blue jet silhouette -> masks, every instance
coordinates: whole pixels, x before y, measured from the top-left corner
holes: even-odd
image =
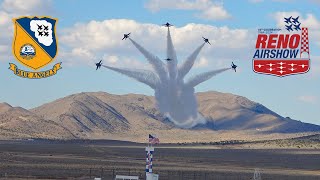
[[[293,19],[292,23],[297,24],[299,23],[299,19],[298,21],[299,17],[299,16],[296,18],[291,18]]]
[[[300,23],[296,25],[293,26],[295,26],[294,29],[298,31],[299,30],[301,30],[300,25],[302,24]]]
[[[209,39],[202,37],[205,43],[207,43],[211,45],[209,41]]]
[[[292,23],[290,26],[286,25],[284,26],[286,26],[286,30],[290,31],[288,32],[293,31],[292,27]]]
[[[236,73],[236,71],[237,65],[236,65],[232,62],[231,66],[232,68],[232,70],[233,68]]]
[[[127,33],[129,34],[124,34],[124,38],[123,36],[122,40],[126,40],[128,37],[129,39],[129,37],[131,33]]]
[[[167,22],[166,24],[163,24],[163,26],[168,27],[173,26],[173,25]]]
[[[288,24],[292,23],[291,22],[291,20],[292,16],[288,17],[290,18],[283,18],[286,20],[284,22]]]
[[[101,62],[96,63],[96,70],[97,70],[101,67],[102,63],[102,60],[99,61]]]

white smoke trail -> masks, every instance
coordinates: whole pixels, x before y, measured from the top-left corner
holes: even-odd
[[[173,118],[169,115],[171,114],[165,114],[165,116],[171,120],[174,124],[180,127],[188,129],[193,127],[197,125],[204,124],[206,123],[206,120],[199,112],[196,117],[197,118],[189,117],[191,118],[185,119],[185,120],[181,122],[177,121]],[[196,122],[195,120],[196,119]]]
[[[159,93],[157,97],[156,97],[158,102],[163,102],[158,105],[159,109],[166,109],[166,114],[168,114],[168,118],[177,125],[181,127],[185,127],[185,125],[173,120],[178,117],[173,118],[169,116],[172,114],[172,110],[178,109],[179,104],[177,104],[177,97],[176,92],[178,91],[179,87],[179,86],[176,80],[177,76],[177,63],[178,65],[176,53],[173,45],[171,36],[170,31],[168,27],[167,34],[167,58],[171,59],[167,62],[167,67],[169,74],[169,81],[167,87],[167,88],[168,89],[161,91],[165,93]],[[164,102],[163,99],[168,99]]]
[[[227,70],[232,69],[230,68],[225,68],[223,69],[215,70],[203,73],[202,73],[191,78],[187,81],[185,85],[187,86],[194,87],[203,82],[208,80],[214,76]]]
[[[155,89],[156,88],[158,83],[159,83],[159,79],[157,76],[157,75],[150,71],[144,70],[138,70],[119,68],[103,65],[102,66],[111,70],[115,71],[132,78],[151,87],[153,89]]]
[[[167,81],[168,79],[167,73],[167,69],[165,67],[164,63],[156,56],[152,54],[145,49],[140,45],[130,38],[129,39],[133,44],[145,57],[152,66],[157,73],[161,81]]]
[[[137,70],[117,68],[108,66],[103,66],[109,69],[133,78],[151,87],[155,92],[155,97],[158,109],[176,125],[183,128],[191,128],[197,125],[206,123],[205,118],[200,115],[197,110],[198,106],[196,99],[194,87],[218,74],[232,68],[228,68],[211,71],[195,76],[185,83],[184,80],[185,75],[190,71],[198,55],[205,44],[206,43],[201,44],[187,59],[182,65],[177,68],[178,63],[176,53],[172,41],[169,28],[168,27],[167,42],[167,57],[172,60],[167,61],[167,66],[157,57],[153,55],[133,40],[129,38],[133,44],[145,57],[152,66],[154,71],[154,72],[142,70]]]
[[[177,58],[175,50],[173,45],[171,36],[169,28],[168,27],[167,40],[167,58],[171,59],[172,60],[167,61],[167,67],[169,72],[170,80],[175,80],[177,75]]]
[[[198,47],[187,59],[180,67],[179,65],[178,72],[178,79],[182,80],[185,76],[191,69],[192,68],[197,57],[201,50],[205,44],[204,42],[203,44]]]

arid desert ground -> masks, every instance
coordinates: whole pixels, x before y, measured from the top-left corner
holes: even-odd
[[[298,180],[316,180],[320,178],[320,147],[318,143],[313,143],[313,146],[305,146],[302,141],[292,143],[291,139],[285,142],[282,140],[278,142],[274,141],[269,142],[249,143],[218,143],[214,145],[206,144],[163,144],[156,147],[154,156],[153,167],[154,172],[159,174],[160,179],[184,180],[191,179],[204,179],[247,180],[253,178],[254,170],[259,169],[262,179],[279,180],[289,179]],[[138,144],[129,142],[113,141],[36,141],[1,141],[0,146],[0,179],[92,179],[95,177],[102,177],[102,179],[111,180],[116,174],[135,175],[140,176],[143,180],[145,165],[145,153],[144,149],[147,144]],[[293,146],[289,147],[289,144],[299,143],[299,147]]]

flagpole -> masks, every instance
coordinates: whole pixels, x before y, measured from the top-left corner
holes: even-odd
[[[147,142],[148,142],[148,146],[149,148],[150,144],[149,136]]]

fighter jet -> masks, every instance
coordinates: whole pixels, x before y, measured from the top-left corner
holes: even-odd
[[[232,62],[231,66],[232,68],[232,70],[233,68],[236,73],[236,71],[237,65],[236,65]]]
[[[38,30],[38,34],[39,36],[43,36],[43,32]]]
[[[211,45],[208,39],[203,37],[202,37],[205,43],[207,43]]]
[[[168,27],[173,26],[173,25],[167,22],[168,23],[162,25]]]
[[[301,30],[300,25],[302,24],[300,23],[296,25],[294,25],[294,29],[298,31],[299,30]]]
[[[42,25],[38,25],[37,23],[38,29],[38,30],[42,30]]]
[[[293,31],[292,27],[292,23],[290,26],[286,25],[284,26],[286,26],[286,30],[290,31],[288,32]]]
[[[164,60],[170,61],[173,59],[168,58]]]
[[[98,70],[102,65],[102,61],[101,59],[99,63],[96,63],[96,70]]]
[[[299,16],[296,18],[291,18],[293,19],[292,23],[297,24],[299,23],[299,19],[298,21],[299,17]]]
[[[127,33],[129,34],[124,34],[124,37],[121,39],[123,40],[127,39],[127,37],[128,39],[131,33]]]
[[[290,18],[283,18],[286,20],[284,22],[288,24],[292,23],[291,22],[291,20],[292,16],[288,17]]]
[[[48,30],[48,26],[44,26],[44,30]]]

